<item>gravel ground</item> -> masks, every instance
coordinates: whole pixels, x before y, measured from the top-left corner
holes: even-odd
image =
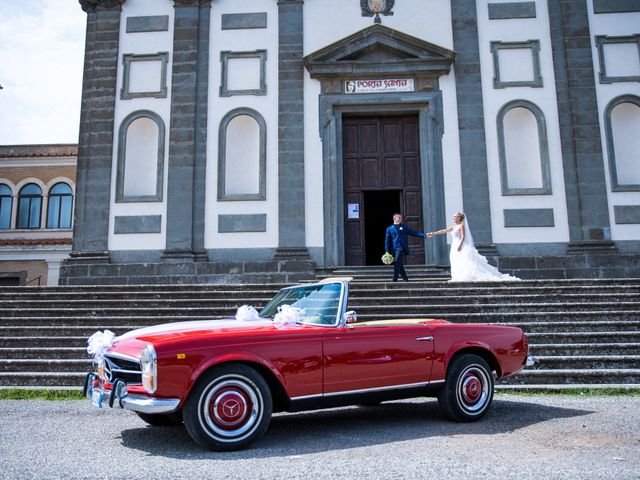
[[[461,424],[443,420],[434,400],[416,400],[387,403],[377,407],[362,408],[356,407],[274,416],[269,432],[250,450],[228,453],[207,452],[193,443],[183,427],[148,427],[132,412],[117,410],[97,410],[87,401],[0,401],[0,479],[59,478],[102,478],[135,479],[139,478],[294,479],[402,479],[406,478],[469,479],[481,478],[526,479],[640,479],[640,397],[590,397],[498,395],[487,418],[477,423]]]

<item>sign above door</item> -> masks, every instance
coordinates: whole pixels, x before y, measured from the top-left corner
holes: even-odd
[[[414,85],[414,80],[405,78],[406,79],[378,79],[356,80],[348,80],[344,82],[345,93],[349,94],[356,93],[380,93],[403,92],[412,92],[415,90]]]

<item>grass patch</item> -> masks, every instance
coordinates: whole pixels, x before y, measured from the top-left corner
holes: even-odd
[[[547,396],[635,396],[640,396],[640,386],[629,388],[614,387],[606,388],[574,388],[554,389],[545,390],[538,388],[526,389],[526,387],[521,389],[500,389],[495,391],[496,395],[538,396],[542,395]]]
[[[517,396],[572,396],[576,397],[587,396],[612,396],[627,397],[640,396],[640,387],[626,388],[613,387],[611,388],[571,388],[551,390],[545,390],[537,388],[531,389],[499,389],[494,392],[496,396],[510,395]],[[81,390],[71,389],[35,389],[13,388],[0,389],[0,400],[48,400],[53,401],[76,400],[85,400]]]
[[[0,389],[0,400],[50,400],[54,401],[67,400],[81,400],[85,398],[82,394],[82,390],[36,389],[6,388],[8,389]]]

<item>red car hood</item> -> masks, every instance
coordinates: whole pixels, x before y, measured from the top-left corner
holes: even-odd
[[[208,320],[179,322],[164,324],[133,330],[115,338],[110,351],[125,354],[130,356],[139,357],[142,348],[149,343],[153,344],[155,348],[177,344],[187,341],[194,345],[203,341],[210,342],[213,334],[221,340],[232,338],[240,338],[244,336],[254,336],[259,333],[263,334],[285,329],[314,328],[309,326],[297,325],[276,325],[271,320],[265,319],[246,321],[239,321],[235,319],[224,319],[222,320]]]

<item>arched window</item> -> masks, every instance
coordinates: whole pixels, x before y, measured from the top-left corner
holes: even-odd
[[[131,113],[123,120],[119,132],[116,196],[116,202],[162,202],[162,196],[164,165],[165,126],[161,117],[156,113],[144,110]]]
[[[26,185],[20,190],[18,198],[18,209],[17,228],[22,229],[27,229],[40,228],[42,203],[42,191],[40,187],[33,183],[31,183]]]
[[[11,229],[12,202],[12,190],[8,185],[4,184],[0,184],[0,229]]]
[[[610,170],[612,191],[640,191],[640,134],[640,97],[629,95],[624,95],[611,101],[605,110],[605,125],[608,156]]]
[[[550,170],[546,126],[543,112],[533,103],[523,100],[517,100],[508,103],[500,109],[497,118],[498,140],[502,195],[543,195],[552,193],[550,175]]]
[[[72,211],[73,201],[73,196],[71,187],[65,183],[57,183],[49,190],[49,196],[47,214],[47,228],[53,229],[64,228],[71,228]]]
[[[226,114],[221,121],[219,129],[218,186],[218,200],[265,200],[266,196],[266,123],[261,114],[254,110],[247,108],[238,108]]]

